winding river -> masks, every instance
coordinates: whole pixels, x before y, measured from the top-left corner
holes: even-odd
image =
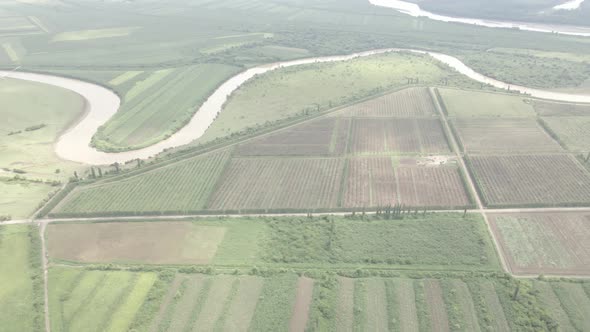
[[[105,124],[118,110],[120,105],[120,99],[115,93],[103,87],[90,83],[72,79],[54,76],[22,72],[0,71],[0,76],[49,84],[73,91],[85,98],[87,102],[87,111],[85,116],[60,136],[55,145],[55,152],[61,158],[77,162],[94,165],[112,164],[116,162],[120,163],[138,158],[145,159],[153,156],[166,149],[185,145],[202,136],[206,130],[213,122],[230,95],[242,85],[256,75],[280,68],[315,63],[341,61],[362,57],[392,52],[407,52],[428,55],[452,68],[473,80],[501,89],[515,91],[538,98],[558,101],[584,103],[590,103],[590,95],[583,95],[555,92],[536,89],[505,83],[485,76],[474,71],[455,57],[439,53],[408,49],[396,49],[392,48],[368,51],[346,55],[311,58],[275,63],[254,67],[236,75],[221,85],[203,104],[194,115],[188,124],[165,140],[145,148],[131,151],[116,153],[101,152],[90,146],[91,139],[101,125]]]
[[[590,27],[572,26],[567,25],[534,23],[479,19],[471,18],[453,17],[436,14],[428,11],[422,10],[418,4],[397,0],[368,0],[372,5],[394,9],[402,13],[415,17],[426,17],[433,20],[454,23],[460,23],[494,28],[517,29],[528,31],[540,32],[589,37],[590,35]],[[567,9],[573,10],[576,5],[578,6],[584,1],[576,0],[567,4]]]

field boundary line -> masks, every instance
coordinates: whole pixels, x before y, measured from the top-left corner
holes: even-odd
[[[449,137],[452,151],[455,153],[458,158],[461,168],[465,173],[468,184],[469,190],[472,191],[477,209],[482,216],[486,225],[489,234],[492,240],[496,250],[495,251],[502,268],[505,272],[511,273],[511,270],[504,257],[501,252],[500,246],[498,240],[495,236],[490,224],[490,222],[485,209],[482,203],[482,200],[475,184],[475,182],[468,170],[464,159],[459,148],[457,141],[450,128],[447,117],[444,112],[438,100],[432,99],[443,123],[444,128],[451,136]]]
[[[51,332],[49,309],[48,283],[48,256],[46,243],[45,238],[45,234],[47,223],[38,223],[39,232],[41,243],[42,267],[44,290],[44,308],[45,332]]]

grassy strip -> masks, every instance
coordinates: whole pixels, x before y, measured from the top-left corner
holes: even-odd
[[[186,290],[189,279],[182,280],[182,282],[173,298],[167,306],[166,310],[164,314],[164,318],[161,321],[158,327],[158,331],[166,331],[169,329],[171,322],[171,318],[183,294]]]
[[[428,305],[426,301],[424,285],[424,280],[415,280],[413,281],[415,296],[417,313],[419,325],[419,332],[425,332],[432,331],[431,323],[430,314],[428,310]]]
[[[60,190],[48,200],[46,204],[38,211],[34,218],[42,218],[46,216],[75,188],[79,184],[74,182],[69,182],[64,188]]]
[[[135,316],[133,321],[129,327],[129,331],[148,331],[152,321],[155,317],[161,303],[175,275],[173,271],[165,270],[158,274],[157,279],[152,286],[144,302]]]
[[[30,245],[29,250],[28,261],[31,271],[31,279],[33,295],[32,301],[33,311],[32,313],[33,317],[33,327],[37,330],[44,330],[45,326],[44,313],[44,286],[42,260],[42,248],[40,235],[36,226],[28,226],[28,237]]]
[[[569,150],[568,146],[567,145],[559,136],[548,124],[542,117],[538,116],[537,119],[538,124],[544,129],[546,133],[550,136],[561,145],[561,147],[565,149],[565,150]]]
[[[107,312],[99,327],[98,326],[98,331],[107,331],[107,328],[111,325],[112,319],[117,310],[120,310],[125,301],[130,295],[133,289],[139,278],[140,274],[136,272],[126,285],[120,292],[113,303],[111,303]]]
[[[317,281],[314,285],[312,302],[309,315],[307,330],[320,331],[335,331],[336,329],[335,321],[338,295],[337,293],[338,281],[335,275],[331,274],[326,274],[321,280]]]
[[[451,280],[445,279],[440,281],[444,301],[449,321],[449,326],[452,331],[464,331],[465,327],[464,314],[461,309],[461,305],[458,296],[459,296],[455,287]]]
[[[198,292],[199,297],[192,310],[190,315],[190,319],[184,328],[184,332],[190,332],[198,318],[199,314],[202,310],[205,305],[208,296],[213,282],[212,278],[208,278],[204,280],[202,289]]]
[[[288,330],[288,328],[296,293],[297,275],[293,274],[288,274],[272,278],[266,279],[261,293],[259,302],[256,307],[254,315],[248,331],[283,331]]]
[[[385,285],[386,293],[387,304],[388,322],[388,327],[389,331],[400,331],[401,327],[400,322],[401,322],[400,311],[398,307],[398,302],[397,300],[398,296],[398,292],[395,284],[393,280],[389,279],[384,281]]]
[[[213,330],[221,332],[223,331],[231,305],[237,294],[240,284],[240,279],[236,278],[233,282],[229,293],[223,304],[223,308],[216,322]]]
[[[353,331],[362,331],[366,330],[367,321],[366,310],[367,305],[366,300],[366,285],[364,280],[358,279],[354,281],[354,297],[353,295],[354,303],[354,309],[353,313],[354,317],[353,322]]]

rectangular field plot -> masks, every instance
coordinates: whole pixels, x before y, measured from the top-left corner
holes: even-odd
[[[208,208],[214,210],[261,210],[284,209],[300,209],[309,210],[336,207],[339,193],[343,164],[343,160],[326,158],[292,159],[247,159],[234,158],[230,163],[209,203]]]
[[[570,151],[578,151],[585,152],[590,151],[590,116],[586,117],[546,117],[542,119],[546,125]]]
[[[524,98],[520,96],[514,96],[503,94],[490,93],[449,89],[439,89],[438,91],[442,99],[445,109],[449,116],[454,117],[535,117],[534,109],[530,103],[526,103]]]
[[[448,145],[447,140],[440,122],[438,119],[354,119],[352,125],[352,132],[350,146],[350,153],[363,155],[400,153],[405,154],[450,153],[450,149]]]
[[[230,150],[221,150],[213,153],[191,158],[183,161],[125,178],[116,182],[110,182],[78,187],[63,201],[55,208],[52,214],[65,216],[102,215],[113,215],[120,214],[129,215],[147,213],[183,213],[202,210],[213,188],[218,177],[222,173],[230,154]]]
[[[261,248],[272,248],[263,255],[265,261],[284,264],[322,264],[337,267],[381,266],[398,266],[406,268],[424,268],[452,270],[498,270],[497,257],[483,219],[475,214],[468,214],[465,218],[460,214],[417,214],[401,219],[373,219],[335,218],[331,220],[300,218],[282,218],[269,221],[270,229],[265,243]]]
[[[436,116],[437,112],[432,100],[429,90],[426,88],[410,88],[380,97],[345,108],[334,114],[338,116],[351,117],[425,117]]]
[[[478,188],[486,205],[492,207],[521,206],[576,206],[590,203],[590,174],[574,157],[567,155],[513,155],[509,156],[471,156],[468,160],[470,170],[474,175]]]
[[[452,165],[438,166],[422,166],[394,165],[392,158],[353,158],[348,161],[348,172],[346,180],[346,186],[343,196],[343,206],[349,208],[367,208],[384,207],[390,205],[402,204],[406,206],[419,207],[457,208],[472,205],[467,193],[458,167]]]
[[[534,101],[533,106],[538,115],[543,117],[550,116],[590,116],[590,105],[586,104],[580,104],[558,103],[549,102],[541,101]]]
[[[242,156],[321,156],[340,155],[344,153],[346,148],[350,129],[350,119],[327,118],[308,122],[247,142],[238,146],[236,150],[236,154]]]
[[[590,275],[590,219],[590,213],[525,213],[521,214],[506,214],[490,215],[491,228],[501,247],[501,251],[513,273],[524,275],[534,274],[583,275]]]
[[[48,251],[50,259],[87,263],[174,264],[190,264],[194,265],[211,264],[252,264],[260,260],[259,254],[260,238],[268,231],[264,221],[241,220],[201,219],[197,222],[183,221],[169,221],[147,222],[143,221],[121,222],[104,222],[88,223],[80,221],[51,224],[47,229],[47,239]]]
[[[118,223],[74,224],[58,224],[50,225],[47,231],[49,255],[54,258],[92,263],[146,263],[165,264],[169,263],[180,264],[206,264],[212,261],[223,238],[227,229],[219,226],[198,226],[194,224],[185,222],[152,222],[144,223],[138,222],[130,223],[116,222]]]
[[[535,119],[522,118],[518,119],[483,119],[460,118],[454,119],[452,123],[458,136],[464,150],[469,153],[526,153],[549,152],[558,152],[563,150],[559,144],[548,134],[544,130]]]

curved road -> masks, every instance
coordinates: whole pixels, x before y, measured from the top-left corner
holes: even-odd
[[[590,27],[574,26],[554,24],[548,24],[524,22],[493,20],[471,18],[455,17],[441,15],[427,11],[421,9],[418,4],[405,1],[395,0],[368,0],[372,5],[389,8],[414,17],[426,17],[433,20],[451,23],[459,23],[493,28],[516,29],[527,31],[550,33],[554,33],[577,36],[590,37]],[[568,9],[575,9],[570,4]],[[579,4],[584,1],[579,1]]]
[[[131,151],[116,153],[110,153],[99,151],[90,146],[91,139],[101,125],[105,124],[118,110],[121,101],[116,94],[105,88],[94,84],[73,79],[54,76],[22,72],[0,71],[0,76],[49,84],[71,90],[83,96],[87,101],[87,114],[78,122],[61,135],[55,145],[55,151],[58,156],[64,159],[92,165],[99,165],[110,164],[117,162],[121,163],[135,159],[145,159],[153,156],[166,149],[185,145],[202,136],[206,130],[213,122],[230,95],[242,85],[256,75],[280,68],[314,63],[340,61],[373,55],[394,52],[407,52],[428,55],[452,68],[473,80],[501,89],[519,92],[533,97],[557,101],[584,103],[590,103],[590,95],[580,95],[548,91],[513,85],[490,78],[476,72],[455,57],[439,53],[418,50],[393,48],[375,50],[339,56],[318,57],[268,64],[252,68],[236,75],[224,83],[208,98],[194,115],[188,124],[172,135],[167,139],[146,148]]]

